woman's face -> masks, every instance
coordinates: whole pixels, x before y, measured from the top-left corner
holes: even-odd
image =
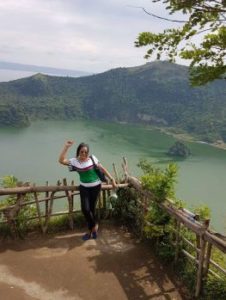
[[[79,158],[82,160],[86,160],[88,156],[89,152],[88,154],[88,150],[87,147],[82,147],[79,152]]]

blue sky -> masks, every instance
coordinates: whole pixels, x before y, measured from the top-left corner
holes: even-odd
[[[147,10],[163,17],[168,17],[168,13],[163,5],[158,3],[156,4],[149,0],[33,0],[0,0],[0,18],[1,22],[0,31],[0,57],[1,61],[13,62],[24,64],[47,66],[56,68],[73,69],[94,73],[102,72],[117,67],[129,67],[143,64],[147,62],[144,58],[145,48],[134,48],[134,42],[141,31],[150,31],[159,32],[168,27],[177,25],[151,17],[144,13],[139,7],[143,7]],[[179,60],[178,63],[184,63]]]

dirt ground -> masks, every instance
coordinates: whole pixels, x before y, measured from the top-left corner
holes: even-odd
[[[189,299],[185,296],[183,287],[168,270],[162,266],[151,252],[150,247],[133,238],[130,234],[120,228],[105,223],[100,230],[97,240],[90,240],[83,242],[81,238],[85,230],[77,229],[71,232],[43,236],[35,234],[31,235],[24,240],[9,240],[1,241],[0,248],[0,300],[31,300],[35,299],[48,300],[123,300],[127,299],[136,300],[153,299],[158,300],[179,299]]]

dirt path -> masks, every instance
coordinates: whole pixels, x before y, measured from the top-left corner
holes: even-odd
[[[23,300],[27,299],[56,300],[98,300],[153,299],[158,300],[173,299],[177,300],[187,299],[183,294],[181,286],[157,261],[146,246],[131,238],[130,234],[118,228],[104,224],[97,240],[81,241],[82,231],[78,230],[68,233],[44,236],[31,236],[25,240],[19,241],[7,241],[1,242],[0,249],[0,300]]]

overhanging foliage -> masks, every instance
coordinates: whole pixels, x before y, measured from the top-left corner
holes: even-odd
[[[210,81],[217,79],[226,79],[226,68],[225,64],[226,50],[226,1],[210,0],[205,1],[201,0],[154,0],[151,2],[163,2],[170,14],[180,12],[185,15],[185,21],[177,20],[182,24],[180,28],[167,29],[160,33],[144,32],[140,33],[135,44],[138,47],[147,46],[151,47],[147,51],[145,58],[155,57],[159,60],[163,55],[173,62],[178,57],[185,59],[190,61],[190,82],[194,85],[203,85]],[[177,21],[172,19],[173,22]]]

